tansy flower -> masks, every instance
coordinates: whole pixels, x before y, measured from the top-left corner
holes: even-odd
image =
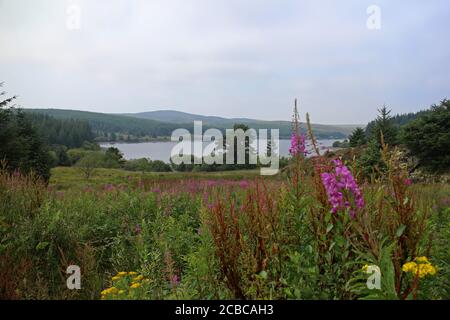
[[[115,287],[111,287],[109,288],[108,288],[102,291],[101,294],[103,295],[114,294],[118,292],[118,289]]]
[[[118,272],[117,276],[122,276],[120,277],[125,276],[129,273],[125,272],[121,271],[123,272]]]
[[[101,291],[101,295],[104,295],[108,294],[109,290],[108,289],[104,289],[106,290]]]
[[[135,289],[140,287],[141,285],[138,283],[132,283],[130,287],[131,288]]]
[[[134,276],[138,274],[137,272],[131,271],[133,272],[128,272],[128,274]]]
[[[368,264],[365,264],[362,268],[363,271],[366,272],[367,272],[368,268]]]
[[[144,276],[142,275],[140,275],[138,276],[134,278],[133,277],[133,281],[140,281],[144,279]]]
[[[437,271],[435,267],[430,263],[426,257],[418,257],[413,260],[417,261],[422,263],[417,264],[416,262],[409,262],[404,264],[402,268],[402,271],[408,273],[408,272],[415,276],[422,278],[429,275],[431,276],[435,275]]]
[[[416,257],[414,260],[420,263],[429,263],[429,259],[428,261],[427,257],[423,256],[419,257]]]
[[[116,281],[121,279],[121,277],[119,276],[115,276],[111,278],[113,279],[111,280]]]
[[[403,272],[410,272],[415,273],[417,269],[417,264],[414,262],[407,262],[409,263],[405,263],[402,268]]]
[[[111,291],[109,292],[113,294],[118,293],[119,290],[115,287],[111,287],[109,290]]]
[[[428,275],[432,276],[436,274],[436,268],[430,264],[428,263],[426,264],[419,264],[418,267],[418,273],[420,278],[422,278]]]

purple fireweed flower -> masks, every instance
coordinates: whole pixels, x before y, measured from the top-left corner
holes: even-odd
[[[104,186],[104,190],[107,191],[114,191],[115,189],[114,185],[110,184],[105,184]]]
[[[354,204],[358,210],[359,209],[364,207],[364,200],[361,191],[349,169],[339,160],[334,160],[333,162],[335,166],[335,172],[321,174],[322,182],[327,192],[328,200],[332,206],[331,213],[336,213],[342,209],[350,209],[349,213],[352,218],[356,216],[355,209],[352,205],[350,199],[353,199]]]
[[[411,180],[407,178],[407,179],[404,180],[404,184],[407,186],[409,186],[413,183],[412,182]]]
[[[208,180],[207,182],[207,186],[209,187],[213,187],[217,185],[217,182],[213,180]]]
[[[243,180],[239,182],[239,186],[244,189],[248,188],[249,186],[249,182],[247,180]]]
[[[301,155],[305,156],[309,153],[306,149],[306,139],[304,135],[303,134],[299,134],[293,133],[291,136],[291,144],[289,149],[289,153],[293,156]]]
[[[170,278],[170,283],[172,288],[173,288],[179,285],[180,280],[179,279],[178,275],[172,275]]]
[[[159,188],[154,188],[152,191],[152,192],[157,193],[161,193],[161,189]]]

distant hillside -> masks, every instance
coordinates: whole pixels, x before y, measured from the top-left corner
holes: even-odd
[[[143,137],[153,138],[170,136],[172,131],[180,127],[180,125],[146,119],[142,119],[120,115],[116,115],[73,110],[51,109],[24,109],[24,111],[32,113],[46,114],[58,119],[78,119],[87,121],[91,127],[93,132],[98,140],[134,140]]]
[[[94,135],[88,121],[77,119],[58,119],[46,114],[32,113],[26,113],[26,115],[32,124],[45,139],[49,145],[63,145],[72,148],[81,147],[84,142],[93,142],[94,138]]]
[[[204,123],[213,124],[218,123],[222,124],[225,123],[233,125],[234,123],[241,122],[239,123],[255,121],[255,120],[244,118],[226,118],[214,116],[207,116],[177,111],[171,110],[159,110],[155,111],[136,113],[128,113],[124,115],[140,118],[150,119],[160,121],[174,123],[183,123],[197,121],[203,121]]]
[[[236,123],[243,123],[252,128],[259,129],[268,128],[266,129],[278,128],[280,131],[280,137],[286,138],[290,136],[291,132],[291,122],[287,121],[268,121],[245,118],[226,118],[214,116],[207,116],[182,112],[171,110],[160,110],[154,111],[130,114],[132,113],[124,114],[133,117],[167,122],[176,123],[191,123],[195,120],[202,121],[204,125],[215,127],[219,129],[230,128]],[[329,125],[313,124],[313,129],[318,138],[338,139],[347,137],[358,125]],[[305,129],[305,125],[303,123],[301,128]]]
[[[280,129],[280,138],[289,138],[291,133],[291,123],[288,121],[266,121],[244,118],[233,118],[229,119],[220,117],[199,115],[169,110],[148,112],[132,114],[110,114],[73,110],[51,109],[25,109],[26,112],[44,114],[49,115],[58,119],[78,119],[87,121],[91,127],[97,141],[139,141],[145,139],[152,139],[164,137],[169,137],[175,129],[181,128],[185,128],[192,132],[193,124],[194,119],[203,121],[203,129],[216,128],[223,130],[227,128],[232,128],[235,123],[244,123],[251,128],[258,129]],[[329,125],[313,124],[313,129],[317,138],[322,139],[342,139],[347,137],[357,125]],[[302,129],[305,130],[305,125],[302,123]]]

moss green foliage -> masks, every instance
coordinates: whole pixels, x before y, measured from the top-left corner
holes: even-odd
[[[357,147],[365,145],[367,142],[366,134],[363,128],[359,127],[355,129],[349,137],[349,143],[350,147]]]
[[[350,145],[348,140],[346,139],[343,141],[337,141],[333,142],[332,147],[337,148],[348,148]]]
[[[391,147],[400,144],[407,148],[409,152],[408,157],[419,160],[411,170],[413,170],[419,167],[432,173],[440,173],[448,171],[450,167],[450,103],[448,99],[444,99],[437,105],[432,105],[430,109],[414,113],[393,116],[389,115],[391,111],[385,106],[380,109],[378,117],[367,125],[366,130],[366,134],[368,138],[367,147],[363,153],[361,163],[366,174],[372,173],[377,165],[378,169],[383,166],[380,156],[380,152],[382,141]],[[351,147],[360,147],[366,144],[365,136],[361,129],[356,129],[349,138]]]
[[[170,172],[172,171],[172,167],[168,164],[162,161],[158,160],[152,160],[154,161],[144,158],[140,158],[142,159],[135,159],[126,161],[124,165],[124,169],[132,171],[149,172]]]
[[[32,113],[26,113],[26,115],[33,125],[43,137],[49,145],[65,146],[69,148],[75,148],[82,147],[85,142],[93,142],[94,136],[88,122],[86,121],[75,119],[57,119],[48,115]]]
[[[438,105],[432,106],[431,110],[413,121],[409,123],[402,128],[401,137],[402,141],[409,149],[413,155],[419,158],[420,164],[424,167],[436,171],[442,171],[450,169],[450,100],[445,99]]]
[[[11,104],[15,100],[15,96],[1,100],[6,93],[0,91],[0,160],[4,168],[10,171],[20,171],[24,173],[29,173],[33,171],[35,173],[46,181],[50,178],[50,166],[52,159],[47,146],[44,140],[33,126],[32,123],[21,110],[14,109]],[[0,82],[0,88],[4,85]]]

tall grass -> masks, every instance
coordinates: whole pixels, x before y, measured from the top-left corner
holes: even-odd
[[[345,207],[334,213],[320,174],[334,171],[333,163],[326,159],[314,160],[298,159],[277,179],[261,179],[244,173],[240,176],[213,175],[178,178],[131,175],[123,172],[110,171],[111,177],[87,182],[77,180],[77,171],[64,170],[56,174],[49,188],[33,176],[0,171],[0,299],[176,299],[352,299],[375,298],[402,299],[448,299],[449,251],[448,241],[449,229],[450,186],[446,185],[410,185],[395,152],[385,150],[385,159],[389,169],[383,179],[370,184],[358,180],[366,204],[353,217]],[[418,279],[402,270],[403,264],[425,255],[438,270],[436,275]],[[135,284],[128,294],[122,296],[114,290],[101,296],[102,289],[122,285],[117,272],[138,271],[146,281]],[[382,272],[381,290],[369,290],[366,286],[367,274],[361,270],[365,264],[377,265]],[[73,264],[81,267],[82,290],[69,290],[66,286],[66,267]],[[356,178],[358,169],[347,163]]]

